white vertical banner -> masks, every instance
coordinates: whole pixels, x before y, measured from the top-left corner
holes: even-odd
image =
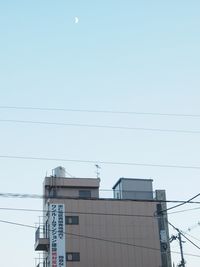
[[[49,219],[50,233],[50,267],[66,267],[66,262],[65,241],[65,211],[64,204],[50,204],[50,215]]]

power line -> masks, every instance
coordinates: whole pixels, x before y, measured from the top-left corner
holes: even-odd
[[[197,245],[192,241],[184,235],[183,231],[181,231],[171,223],[167,220],[168,224],[174,229],[179,232],[182,236],[194,246],[200,250],[200,247]]]
[[[89,212],[71,211],[62,212],[65,214],[73,214],[90,215],[95,215],[114,216],[131,217],[136,217],[153,218],[157,218],[160,216],[150,215],[138,214],[134,214],[110,213]],[[0,207],[0,210],[10,211],[14,211],[31,212],[48,212],[50,211],[38,209],[34,209],[18,208]],[[186,235],[190,236],[195,239],[194,237],[185,232],[183,233],[188,234]],[[198,240],[200,241],[199,239],[196,240]]]
[[[125,214],[109,213],[100,213],[94,212],[96,213],[88,212],[70,211],[66,211],[68,212],[62,212],[66,215],[67,214],[73,214],[90,215],[97,215],[112,216],[129,217],[136,217],[147,218],[151,218],[156,219],[157,217],[151,215],[135,214]],[[17,208],[16,208],[0,207],[0,210],[13,211],[31,212],[50,212],[46,210],[33,209]],[[181,232],[183,233],[194,239],[198,241],[200,241],[200,239],[197,238],[185,232]],[[18,224],[21,226],[23,226],[23,224]]]
[[[126,214],[112,213],[94,212],[87,212],[71,211],[62,212],[65,214],[72,214],[89,215],[93,215],[102,216],[100,215],[107,216],[113,216],[130,217],[134,217],[149,218],[153,218],[155,219],[156,217],[152,215],[136,214]],[[10,211],[14,211],[31,212],[51,212],[47,210],[32,209],[18,208],[14,208],[0,207],[0,210]]]
[[[195,239],[195,240],[200,242],[200,239],[197,238],[192,235],[188,234],[189,233],[184,232],[184,234],[194,239]]]
[[[1,223],[9,224],[18,226],[30,228],[34,229],[38,229],[36,228],[38,227],[29,225],[26,224],[18,223],[10,221],[4,220],[0,220]]]
[[[181,213],[189,211],[199,210],[200,208],[199,206],[198,208],[184,209],[185,210],[176,211],[168,213],[168,215],[173,214]]]
[[[101,238],[95,237],[84,235],[77,234],[65,232],[62,232],[66,235],[76,236],[77,237],[90,239],[95,240],[107,242],[116,244],[121,245],[131,246],[134,247],[146,249],[157,251],[161,251],[160,250],[159,248],[155,248],[151,247],[143,246],[138,245],[124,242],[115,241]],[[37,227],[35,226],[28,225],[5,220],[0,220],[0,224],[1,223],[9,224],[17,226],[30,228],[35,229],[37,229]],[[185,253],[185,255],[196,257],[200,257],[200,255],[191,254],[189,253]],[[176,254],[180,254],[180,253],[175,251],[171,251],[171,252]]]
[[[185,234],[183,234],[182,230],[181,232],[182,236],[194,246],[200,250],[200,247],[197,245],[187,237],[186,238]]]
[[[54,122],[42,121],[22,120],[2,119],[0,119],[0,122],[13,123],[30,124],[49,125],[64,126],[77,127],[96,128],[116,129],[123,130],[131,130],[142,131],[161,132],[175,133],[194,134],[200,134],[200,130],[187,130],[169,129],[153,128],[137,127],[133,127],[117,126],[107,125],[87,124],[72,123]]]
[[[200,193],[198,193],[198,194],[194,196],[188,200],[184,202],[174,206],[161,211],[162,213],[173,209],[179,207],[188,203],[191,203],[191,201],[200,196]]]
[[[181,266],[185,267],[186,266],[185,263],[186,263],[184,258],[183,249],[183,244],[182,237],[183,235],[179,229],[177,228],[166,219],[167,223],[177,231],[177,235],[172,235],[171,239],[170,237],[170,242],[172,242],[174,240],[178,239],[180,248],[180,253],[181,257],[180,264],[177,266]]]
[[[88,198],[72,197],[67,196],[63,195],[58,196],[54,196],[34,194],[30,194],[14,193],[0,193],[0,197],[11,198],[24,198],[43,199],[48,199],[46,198],[53,199],[64,199],[83,200],[88,200]],[[109,200],[114,201],[127,201],[136,202],[163,203],[177,203],[184,204],[186,201],[184,200],[166,200],[148,199],[124,199],[106,198],[89,198],[90,200],[97,201]],[[187,203],[190,204],[200,204],[200,202],[198,201],[192,201],[188,202],[188,200]]]
[[[200,255],[193,254],[189,253],[185,253],[184,251],[184,255],[196,257],[199,257],[200,259]],[[180,252],[172,251],[171,249],[171,253],[178,254],[180,254]]]
[[[102,238],[91,236],[80,234],[78,234],[66,232],[63,231],[63,234],[70,236],[76,237],[89,239],[94,240],[100,241],[107,242],[114,244],[129,246],[135,247],[138,248],[146,249],[156,251],[160,251],[160,249],[158,248],[151,247],[139,245],[129,243],[125,242],[116,241]],[[33,229],[37,229],[37,227],[25,224],[18,223],[5,220],[0,220],[1,223],[4,223],[18,226],[31,228]]]
[[[0,158],[11,159],[30,160],[52,161],[69,162],[79,163],[83,163],[96,164],[97,161],[99,164],[112,165],[119,165],[134,166],[151,167],[170,168],[185,169],[189,169],[200,170],[200,166],[183,165],[179,165],[161,164],[155,164],[145,163],[127,162],[122,162],[108,161],[90,160],[73,159],[57,158],[41,157],[23,156],[16,156],[4,155],[0,155]]]
[[[183,235],[183,234],[188,236],[197,241],[200,242],[200,239],[197,238],[192,235],[188,234],[188,232],[184,231],[180,231],[182,235]],[[190,228],[188,228],[188,231],[191,231],[191,229],[195,228],[193,226],[190,230]],[[197,225],[199,226],[200,224],[198,223]],[[186,239],[188,238],[184,236]],[[196,228],[196,225],[195,226]],[[173,226],[173,228],[174,228],[174,227]],[[191,240],[190,239],[190,241],[191,241]],[[195,245],[196,247],[196,244]],[[198,248],[199,248],[199,247],[198,246]]]
[[[188,117],[199,118],[200,116],[199,114],[193,114],[175,113],[167,113],[151,112],[147,112],[129,111],[121,111],[107,110],[103,110],[85,109],[75,109],[57,108],[38,107],[22,106],[0,106],[0,109],[8,109],[27,110],[31,110],[50,111],[57,111],[72,112],[91,113],[119,114],[126,115],[140,115],[160,116],[179,117]]]

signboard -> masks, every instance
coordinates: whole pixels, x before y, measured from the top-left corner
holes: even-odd
[[[66,267],[66,258],[65,253],[66,255],[65,248],[65,213],[64,204],[51,204],[50,207],[50,215],[49,219],[50,233],[50,267]]]

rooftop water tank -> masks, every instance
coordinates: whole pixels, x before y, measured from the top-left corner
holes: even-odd
[[[66,177],[66,172],[64,167],[60,166],[59,166],[54,169],[53,170],[53,176],[56,177],[63,177],[61,178]]]

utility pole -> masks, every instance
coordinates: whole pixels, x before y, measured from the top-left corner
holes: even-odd
[[[172,266],[171,261],[170,247],[170,243],[168,225],[167,213],[162,211],[167,209],[166,202],[166,198],[165,191],[163,190],[156,190],[156,200],[158,201],[156,213],[157,213],[157,217],[159,230],[160,240],[160,245],[161,255],[162,267],[170,267]],[[161,202],[159,204],[159,201],[163,201]]]
[[[183,249],[182,242],[181,233],[177,228],[178,232],[178,238],[180,246],[181,258],[181,263],[178,265],[181,267],[185,267],[185,261],[183,255]]]
[[[170,239],[171,242],[174,240],[178,239],[180,248],[181,260],[180,265],[179,263],[178,267],[185,267],[185,262],[183,254],[183,248],[182,243],[183,243],[182,239],[182,235],[180,230],[172,225],[173,224],[169,224],[179,233],[175,236],[173,235]]]

